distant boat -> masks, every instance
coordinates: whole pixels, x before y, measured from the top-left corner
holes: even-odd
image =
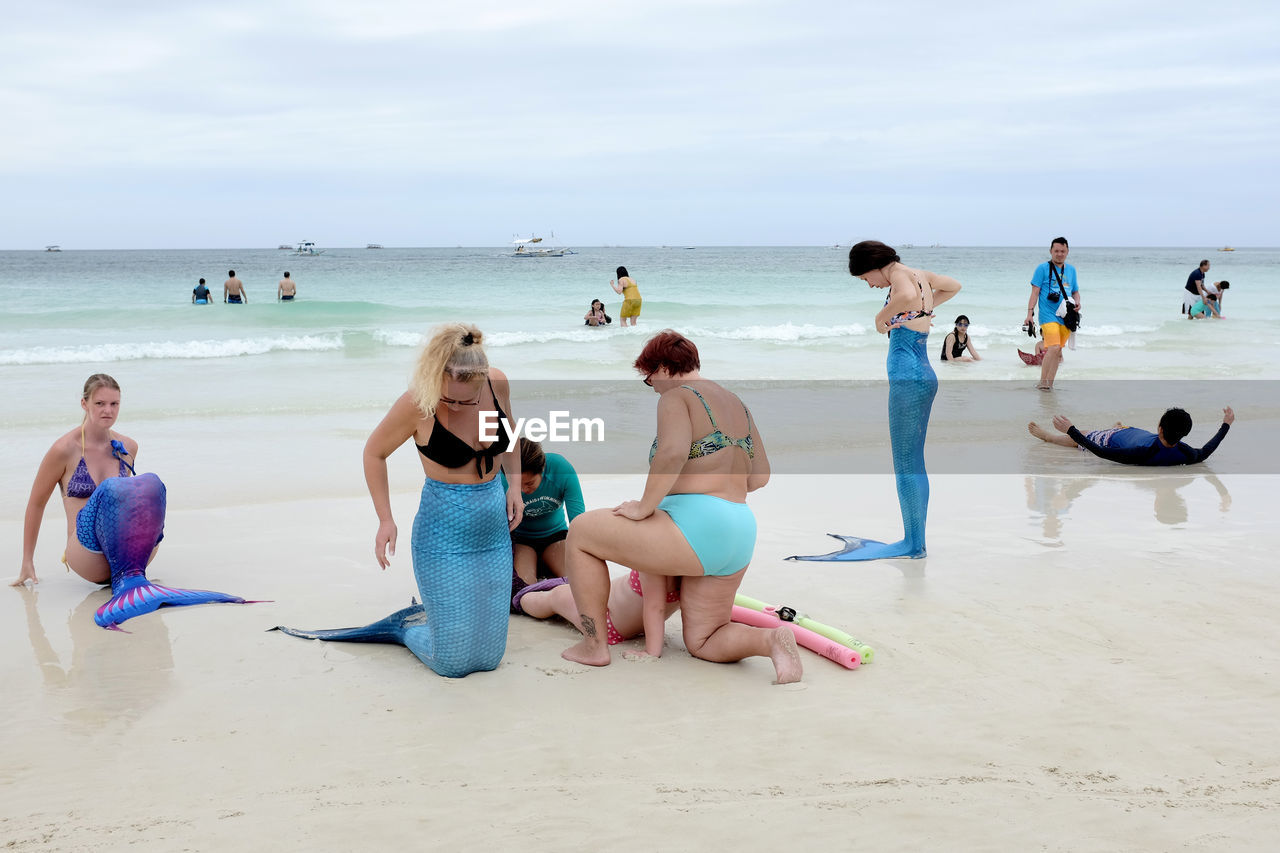
[[[1226,246],[1228,247],[1223,247],[1218,250],[1221,252],[1233,252],[1235,251],[1234,247]]]
[[[45,247],[45,252],[62,252],[60,245],[54,244],[50,244]]]
[[[277,248],[279,250],[290,250],[294,249],[294,244],[279,244]]]
[[[374,243],[370,243],[366,245],[366,249],[382,249],[384,248],[382,244]]]
[[[323,253],[324,250],[316,248],[316,244],[311,241],[303,241],[298,243],[296,249],[293,254],[297,256],[315,256]]]
[[[511,242],[516,247],[512,255],[513,257],[524,258],[563,257],[568,250],[561,248],[550,248],[538,247],[533,244],[542,243],[543,238],[532,235],[526,238],[518,237]],[[554,238],[554,231],[551,236]]]

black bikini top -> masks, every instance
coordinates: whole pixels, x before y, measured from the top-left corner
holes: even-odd
[[[475,449],[436,420],[427,444],[414,444],[427,459],[450,469],[461,468],[474,460],[480,477],[493,470],[493,460],[504,452],[510,442],[510,437],[504,422],[506,417],[494,395],[491,380],[489,380],[489,387],[494,407],[499,417],[497,439],[488,445]]]

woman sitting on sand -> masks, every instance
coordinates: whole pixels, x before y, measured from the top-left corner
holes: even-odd
[[[755,655],[771,657],[780,684],[799,680],[803,672],[792,633],[786,628],[769,630],[731,623],[733,600],[750,561],[756,538],[756,522],[745,502],[746,494],[764,486],[771,475],[764,442],[748,410],[736,395],[699,375],[700,361],[696,346],[682,335],[667,329],[649,340],[633,365],[659,397],[657,412],[657,434],[650,453],[650,469],[642,499],[584,513],[572,522],[567,542],[568,576],[584,639],[562,654],[568,660],[595,666],[607,665],[611,658],[606,629],[610,587],[607,560],[646,574],[681,577],[683,636],[691,655],[711,661],[731,662]]]
[[[144,574],[163,537],[166,503],[166,487],[155,473],[135,474],[137,441],[111,431],[119,412],[121,393],[117,381],[107,374],[94,374],[85,382],[80,406],[85,412],[82,424],[57,440],[45,456],[37,472],[25,514],[22,568],[14,586],[38,582],[34,565],[34,552],[45,507],[55,487],[62,493],[67,522],[67,540],[62,562],[93,584],[110,582],[113,596],[96,610],[95,620],[100,627],[115,629],[124,621],[166,605],[175,606],[217,602],[246,603],[242,598],[216,592],[180,589],[151,583]]]
[[[560,454],[544,452],[540,444],[522,436],[518,441],[521,469],[521,492],[524,508],[522,522],[512,533],[513,551],[513,595],[522,586],[535,582],[540,574],[544,577],[562,577],[565,573],[565,541],[570,522],[586,509],[578,476],[572,465]]]
[[[80,406],[85,413],[81,425],[60,437],[47,452],[38,469],[29,498],[24,521],[22,566],[15,587],[26,582],[38,583],[34,562],[34,554],[45,507],[55,488],[60,491],[67,521],[67,537],[63,562],[71,570],[92,583],[105,584],[111,576],[106,555],[87,550],[76,537],[76,519],[99,484],[113,477],[128,477],[131,473],[130,465],[136,464],[137,442],[112,430],[119,413],[121,392],[115,379],[105,374],[94,374],[85,382]]]
[[[403,644],[436,673],[450,678],[496,669],[504,653],[509,619],[512,560],[510,531],[520,523],[523,511],[519,455],[506,449],[511,437],[502,419],[513,420],[508,381],[501,371],[491,367],[481,346],[482,332],[473,326],[452,323],[437,329],[420,356],[408,391],[399,397],[368,439],[363,456],[366,481],[380,523],[375,538],[375,559],[384,570],[395,553],[398,533],[391,509],[386,458],[412,438],[426,477],[412,531],[413,568],[422,603],[409,606],[376,623],[361,628],[314,631],[280,628],[291,635],[315,639]],[[482,412],[489,424],[498,417],[497,440],[482,444]],[[499,462],[510,484],[505,491],[497,474]]]
[[[628,575],[619,575],[611,580],[605,619],[608,645],[615,645],[643,634],[645,638],[644,653],[628,652],[628,657],[661,656],[664,640],[664,623],[680,607],[681,577],[649,575],[632,570]],[[525,587],[513,597],[512,610],[543,620],[557,614],[582,631],[582,624],[567,579],[554,578]]]

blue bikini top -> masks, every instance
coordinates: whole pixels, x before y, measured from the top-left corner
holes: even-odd
[[[67,482],[66,491],[66,497],[73,498],[86,499],[90,497],[96,489],[97,484],[89,473],[84,455],[84,431],[82,426],[82,455],[76,468]],[[112,455],[119,460],[119,476],[128,476],[134,470],[122,457],[128,454],[121,441],[111,439]]]
[[[728,447],[735,446],[744,450],[750,458],[754,458],[754,444],[750,431],[744,438],[736,439],[727,435],[717,426],[708,403],[696,389],[688,385],[683,385],[679,387],[692,391],[702,403],[711,423],[712,431],[700,439],[695,439],[691,444],[688,459],[705,457]],[[654,438],[648,460],[651,464],[658,448],[658,437]],[[750,424],[750,411],[743,405]]]

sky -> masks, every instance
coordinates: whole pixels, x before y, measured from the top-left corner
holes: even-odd
[[[1276,246],[1280,220],[1280,15],[1273,2],[1003,2],[651,0],[645,2],[362,0],[114,0],[7,2],[0,41],[0,249],[271,247],[307,239],[324,246],[495,246],[534,232],[566,245],[826,245],[873,238],[896,244],[1040,246],[1061,233],[1076,246]]]

